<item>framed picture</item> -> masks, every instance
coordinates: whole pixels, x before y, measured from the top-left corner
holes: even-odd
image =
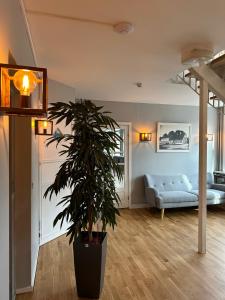
[[[191,124],[185,123],[158,123],[157,126],[157,152],[188,152],[190,151],[191,141]]]

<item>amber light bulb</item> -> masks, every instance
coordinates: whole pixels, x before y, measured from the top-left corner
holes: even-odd
[[[147,142],[151,141],[151,133],[140,133],[140,141],[143,142]]]
[[[43,127],[46,128],[48,127],[48,125],[47,121],[43,121]]]
[[[42,122],[43,134],[47,134],[48,125],[48,121],[45,120],[43,121]]]
[[[33,92],[37,85],[37,79],[35,75],[32,71],[28,70],[20,70],[16,72],[13,78],[13,81],[15,86],[19,91],[21,96],[31,96],[29,95]]]

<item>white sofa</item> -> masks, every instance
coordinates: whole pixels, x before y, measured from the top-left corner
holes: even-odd
[[[155,175],[145,174],[144,176],[145,190],[146,200],[150,205],[150,207],[156,207],[161,209],[161,218],[163,218],[165,208],[185,207],[194,206],[198,206],[198,175],[194,175],[188,176],[184,174],[176,175]],[[220,204],[225,202],[225,185],[213,183],[212,176],[209,172],[207,175],[207,204],[210,205],[216,204]]]

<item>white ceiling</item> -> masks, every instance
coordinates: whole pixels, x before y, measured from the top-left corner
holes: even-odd
[[[176,75],[183,68],[180,62],[181,58],[181,49],[192,44],[213,45],[215,52],[225,49],[225,0],[219,0],[106,0],[24,0],[33,41],[39,66],[44,66],[48,68],[49,77],[75,88],[77,97],[103,100],[159,103],[182,104],[190,105],[197,104],[198,98],[187,86],[170,84],[168,80]],[[29,10],[77,18],[93,20],[105,23],[114,24],[121,21],[128,21],[134,23],[135,31],[128,35],[120,35],[114,32],[110,25],[79,21],[32,13]],[[140,80],[143,84],[142,88],[136,87],[134,83]]]

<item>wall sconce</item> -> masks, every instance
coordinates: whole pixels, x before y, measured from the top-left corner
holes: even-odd
[[[213,140],[213,134],[207,134],[207,142],[212,142]]]
[[[140,139],[139,137],[140,142],[150,142],[152,138],[152,133],[140,133]]]
[[[38,135],[53,135],[53,121],[45,120],[35,120],[35,134]]]
[[[0,80],[1,84],[0,89],[0,111],[1,111],[7,114],[22,115],[37,116],[46,115],[47,111],[47,69],[34,67],[12,65],[4,64],[0,64]]]

